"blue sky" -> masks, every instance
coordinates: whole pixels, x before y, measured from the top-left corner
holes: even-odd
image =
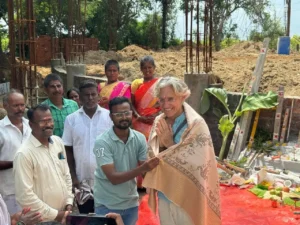
[[[232,17],[232,19],[233,23],[237,23],[238,24],[238,28],[237,32],[239,36],[239,38],[245,40],[252,29],[255,29],[255,25],[251,23],[251,22],[247,17],[243,10],[237,10]],[[291,0],[292,4],[291,21],[291,36],[295,35],[300,35],[300,0]],[[286,0],[271,0],[272,7],[271,5],[270,12],[276,12],[276,16],[278,19],[279,17],[282,22],[283,25],[284,23],[284,1]],[[176,36],[181,39],[183,40],[185,37],[185,17],[183,12],[179,11],[178,14],[176,28]]]

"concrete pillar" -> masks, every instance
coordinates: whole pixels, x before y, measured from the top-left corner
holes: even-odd
[[[208,74],[204,73],[202,74],[185,74],[184,76],[184,80],[186,84],[187,84],[191,91],[191,95],[190,96],[186,101],[191,107],[199,113],[200,109],[200,103],[202,95],[203,92],[205,88],[208,88]]]
[[[86,74],[86,65],[84,64],[66,64],[67,76],[67,89],[69,89],[73,87],[74,85],[74,76],[85,76]]]
[[[61,60],[59,59],[51,59],[51,71],[53,74],[55,70],[53,69],[56,67],[61,66]]]

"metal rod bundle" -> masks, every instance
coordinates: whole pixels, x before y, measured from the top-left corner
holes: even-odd
[[[212,69],[212,28],[213,22],[212,18],[213,6],[213,0],[186,0],[185,3],[186,35],[186,41],[185,39],[186,47],[186,73],[196,73],[198,74],[202,72],[209,73]],[[200,23],[201,19],[203,23],[203,27],[200,27]],[[196,20],[196,28],[193,27]],[[202,57],[201,59],[200,54],[202,50]]]
[[[34,17],[33,8],[33,0],[9,0],[8,3],[9,34],[10,61],[11,65],[11,87],[22,91],[27,101],[26,104],[30,106],[34,104],[33,100],[34,96],[33,92],[35,89],[37,82],[36,59],[36,39],[35,26],[36,22]],[[37,93],[34,94],[37,96]]]

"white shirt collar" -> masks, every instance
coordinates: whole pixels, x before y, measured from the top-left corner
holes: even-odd
[[[7,125],[14,126],[11,122],[9,118],[7,117],[9,116],[6,116],[3,118],[4,126],[9,126]],[[26,123],[28,120],[23,117],[22,118],[22,123]]]
[[[95,113],[101,112],[101,110],[102,108],[98,105]],[[83,110],[83,106],[81,106],[80,109],[77,110],[81,113],[85,113],[84,108]]]
[[[32,134],[31,135],[29,138],[32,143],[34,146],[35,148],[36,146],[36,148],[44,145]],[[54,143],[52,138],[50,136],[49,138],[49,144],[53,144]]]

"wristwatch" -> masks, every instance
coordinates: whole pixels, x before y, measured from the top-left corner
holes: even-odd
[[[26,225],[23,221],[19,220],[20,221],[17,221],[16,225]]]

